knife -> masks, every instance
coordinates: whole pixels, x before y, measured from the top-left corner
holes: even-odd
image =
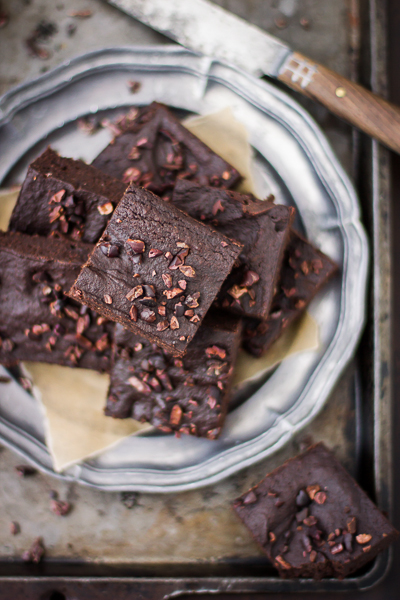
[[[332,112],[381,142],[392,150],[400,153],[400,108],[390,103],[359,85],[299,53],[291,50],[289,46],[266,32],[214,4],[208,0],[109,0],[109,2],[131,16],[189,48],[206,55],[230,62],[257,76],[266,75],[277,79],[297,91],[321,103]]]

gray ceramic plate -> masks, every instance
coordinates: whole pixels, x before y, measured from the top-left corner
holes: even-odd
[[[340,265],[340,275],[311,303],[310,312],[319,325],[321,343],[318,351],[307,351],[286,359],[254,394],[229,414],[221,436],[216,442],[183,436],[179,439],[153,431],[138,437],[128,438],[98,457],[71,468],[58,476],[107,490],[133,490],[159,492],[183,490],[207,485],[263,458],[284,444],[320,410],[346,364],[354,353],[364,320],[368,250],[354,190],[317,125],[298,104],[274,87],[226,64],[198,56],[182,48],[165,46],[103,50],[80,57],[35,80],[15,89],[0,99],[0,182],[10,184],[20,181],[29,163],[49,143],[63,154],[91,161],[110,139],[106,130],[93,137],[84,135],[76,126],[77,118],[101,111],[109,113],[132,104],[146,104],[154,100],[192,113],[205,114],[230,106],[238,120],[245,125],[256,154],[255,164],[257,191],[261,197],[273,191],[278,201],[295,205],[301,217],[301,225],[310,239]],[[0,440],[45,471],[55,474],[45,443],[42,416],[37,402],[15,383],[0,386]],[[141,81],[140,91],[133,97],[127,85],[128,80]]]

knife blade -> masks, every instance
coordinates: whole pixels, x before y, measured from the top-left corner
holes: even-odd
[[[140,21],[189,48],[206,55],[232,63],[256,76],[265,75],[276,78],[293,89],[321,103],[334,113],[400,154],[400,108],[390,103],[366,89],[322,65],[293,50],[287,45],[273,36],[207,0],[107,0],[113,5]]]
[[[189,0],[111,0],[111,3],[137,19],[187,47],[209,56],[213,56],[233,63],[257,76],[264,74],[276,76],[282,63],[291,52],[289,46],[229,12],[210,2],[201,2]]]

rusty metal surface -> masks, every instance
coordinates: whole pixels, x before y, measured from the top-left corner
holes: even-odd
[[[390,509],[390,456],[387,424],[390,405],[389,333],[390,329],[388,227],[388,168],[386,151],[365,140],[360,159],[364,175],[360,189],[367,223],[376,253],[372,277],[370,319],[359,356],[347,369],[320,415],[284,448],[268,459],[218,484],[201,490],[163,496],[140,493],[133,508],[127,509],[118,493],[105,493],[58,481],[43,475],[20,479],[13,469],[21,460],[4,448],[0,453],[0,588],[2,600],[50,599],[55,589],[66,598],[160,598],[200,590],[257,592],[274,591],[358,589],[372,585],[383,575],[389,561],[383,554],[363,576],[339,582],[295,582],[278,580],[247,533],[231,512],[230,501],[259,480],[264,474],[311,442],[323,440],[355,476],[375,469],[376,488],[370,477],[361,476],[362,484],[384,510]],[[79,20],[76,37],[69,38],[65,32],[69,11],[82,8],[82,3],[74,0],[64,6],[36,1],[23,10],[24,2],[2,1],[2,9],[10,12],[11,18],[0,39],[0,87],[2,91],[82,51],[113,44],[157,42],[161,37],[101,2],[87,0],[84,5],[94,11],[91,19]],[[354,54],[354,27],[349,26],[347,2],[320,2],[316,0],[220,0],[220,4],[290,42],[293,46],[345,75],[352,74],[349,52]],[[302,100],[325,131],[346,170],[353,174],[352,130],[322,108]],[[23,40],[40,18],[46,18],[58,22],[59,32],[49,44],[53,54],[48,61],[27,58]],[[383,45],[381,2],[372,2],[372,22],[378,29],[374,34],[375,47],[370,54],[368,26],[366,22],[364,84],[369,82],[370,66],[365,58],[372,56],[377,91],[382,92],[385,57],[379,52]],[[45,561],[37,566],[24,564],[19,558],[38,534],[43,537],[47,550]],[[49,509],[49,492],[54,489],[74,506],[66,518],[54,516]],[[8,527],[11,520],[20,522],[21,533],[12,537]],[[309,30],[299,24],[302,17],[311,21]],[[278,28],[279,19],[285,19],[287,26]]]

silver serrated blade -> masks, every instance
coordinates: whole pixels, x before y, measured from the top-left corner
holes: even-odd
[[[272,36],[207,0],[108,0],[113,5],[154,29],[175,40],[186,47],[197,51],[203,54],[216,57],[233,63],[257,76],[264,74],[274,77],[278,75],[279,69],[285,60],[292,52],[289,46]]]

